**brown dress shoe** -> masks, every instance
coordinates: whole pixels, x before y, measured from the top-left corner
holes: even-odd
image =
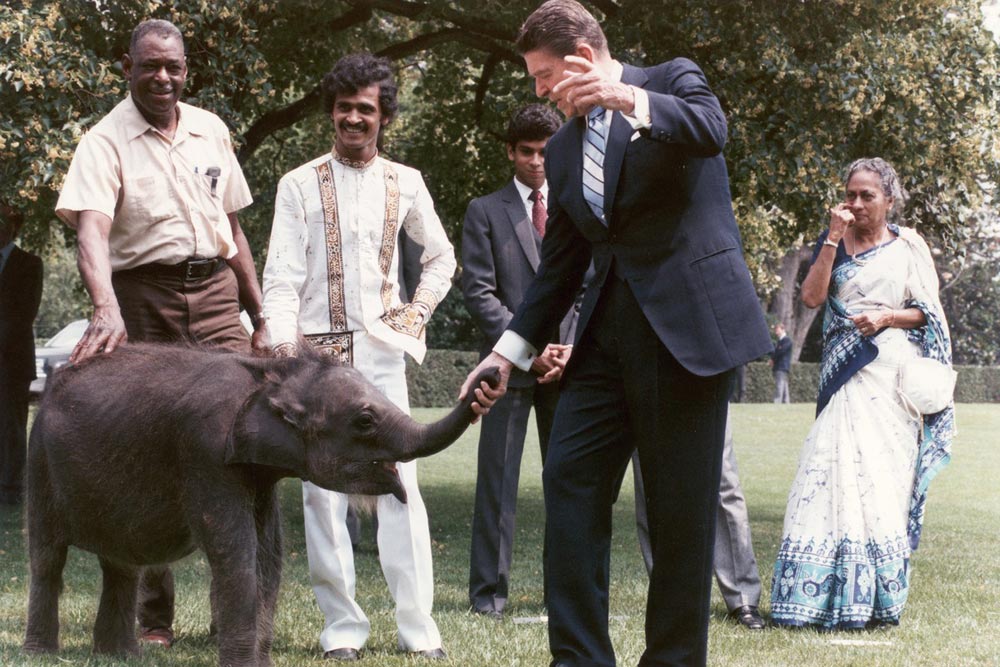
[[[730,619],[750,630],[763,630],[766,626],[764,619],[760,614],[756,606],[748,605],[744,605],[731,611],[728,615]]]
[[[344,647],[326,651],[323,656],[324,659],[342,661],[357,661],[360,659],[358,650],[353,648]]]
[[[140,636],[140,640],[148,644],[161,646],[164,648],[171,648],[174,638],[172,630],[168,628],[153,628],[148,630],[143,631]]]

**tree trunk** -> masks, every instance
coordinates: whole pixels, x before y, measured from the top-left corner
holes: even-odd
[[[807,308],[800,299],[801,283],[807,273],[812,253],[812,247],[805,245],[786,253],[782,259],[778,273],[781,278],[781,287],[773,296],[768,311],[776,320],[785,326],[787,334],[791,337],[793,344],[792,360],[797,362],[810,327],[821,308]]]

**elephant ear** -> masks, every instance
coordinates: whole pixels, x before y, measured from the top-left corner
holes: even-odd
[[[247,464],[273,467],[290,471],[294,476],[306,479],[305,441],[293,423],[296,419],[275,410],[281,410],[262,393],[254,397],[238,417],[227,442],[225,460],[226,464]]]

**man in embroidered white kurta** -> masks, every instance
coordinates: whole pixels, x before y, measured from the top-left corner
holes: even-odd
[[[425,351],[425,326],[432,311],[449,290],[456,265],[454,254],[419,171],[380,157],[373,142],[354,151],[343,140],[336,109],[331,114],[338,132],[335,150],[288,173],[279,181],[269,251],[264,273],[264,305],[271,327],[272,343],[277,354],[294,354],[300,332],[311,345],[354,366],[404,411],[409,411],[405,374],[404,352],[421,362]],[[430,614],[434,597],[430,541],[426,511],[417,487],[415,462],[396,464],[409,500],[405,505],[390,495],[380,496],[377,503],[379,556],[396,608],[399,647],[429,657],[443,657],[440,634]],[[326,657],[355,661],[369,634],[370,622],[354,600],[355,576],[352,549],[346,523],[347,496],[303,482],[304,513],[311,580],[326,621],[320,640]],[[400,283],[401,231],[422,247],[420,277],[412,300],[404,302]],[[347,125],[366,125],[348,112]]]

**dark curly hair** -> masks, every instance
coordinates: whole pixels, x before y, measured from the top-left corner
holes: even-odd
[[[364,88],[374,85],[379,85],[379,103],[382,116],[390,120],[394,118],[398,108],[397,94],[398,90],[389,59],[374,56],[369,53],[357,53],[345,56],[338,60],[333,67],[323,78],[321,85],[324,112],[329,115],[332,111],[336,98],[338,94],[352,95]]]
[[[513,147],[520,141],[533,141],[546,140],[554,134],[562,126],[562,119],[554,110],[547,106],[540,104],[530,104],[516,111],[511,118],[506,129],[506,141]]]

